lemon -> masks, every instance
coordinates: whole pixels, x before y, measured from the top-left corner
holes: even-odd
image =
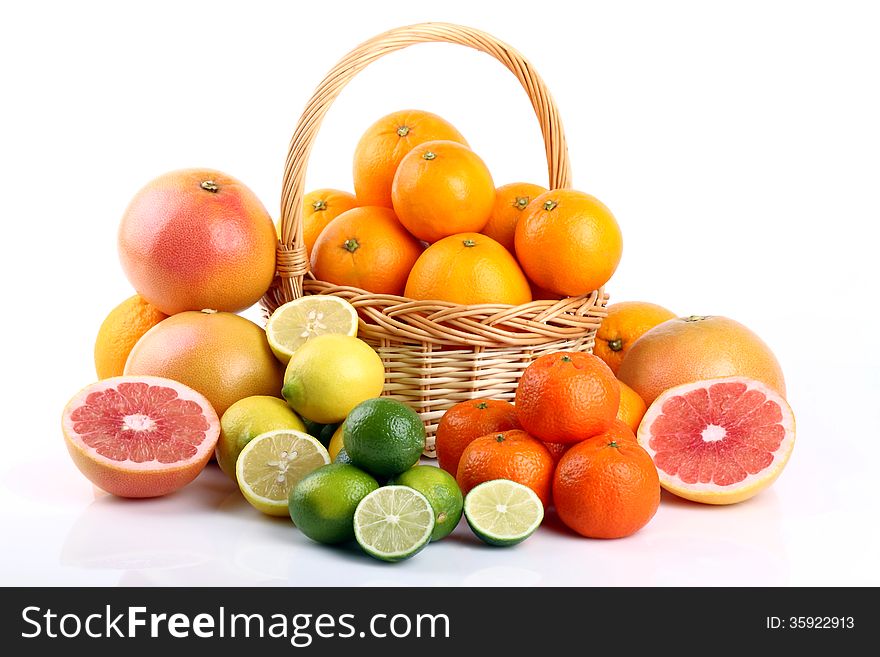
[[[278,516],[288,516],[288,502],[290,491],[307,475],[330,462],[329,455],[324,447],[313,437],[301,431],[282,429],[261,434],[249,442],[242,451],[236,463],[236,477],[241,491],[247,501],[258,510],[269,515]]]
[[[269,345],[275,355],[282,363],[287,364],[295,351],[307,341],[317,336],[331,334],[347,336],[356,336],[358,327],[358,316],[353,306],[343,299],[329,295],[310,295],[285,303],[273,312],[266,325],[266,333]]]
[[[221,418],[221,431],[215,453],[218,464],[223,472],[235,480],[236,461],[243,448],[257,435],[277,429],[292,429],[300,431],[306,431],[304,423],[282,398],[257,395],[238,400],[224,412]]]
[[[294,354],[287,366],[282,394],[294,411],[310,420],[325,424],[341,422],[355,406],[364,400],[379,396],[383,390],[385,376],[383,363],[374,350],[364,342],[354,337],[339,335],[322,335],[305,342]]]

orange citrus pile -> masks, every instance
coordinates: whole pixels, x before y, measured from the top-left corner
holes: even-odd
[[[550,190],[524,181],[496,186],[488,166],[453,125],[438,116],[421,110],[403,110],[382,117],[366,130],[355,149],[353,169],[355,195],[339,190],[321,189],[307,195],[303,208],[304,238],[311,257],[311,269],[319,280],[381,294],[401,295],[416,300],[436,300],[464,304],[524,304],[535,299],[555,299],[588,293],[604,285],[616,269],[622,255],[621,231],[609,210],[596,198],[575,190]]]

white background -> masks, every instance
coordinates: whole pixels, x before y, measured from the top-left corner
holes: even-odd
[[[869,2],[457,2],[322,2],[5,3],[0,22],[0,178],[2,182],[2,457],[0,461],[0,578],[3,584],[611,584],[880,585],[877,475],[880,456],[877,229],[880,214],[879,19]],[[655,520],[633,538],[608,543],[575,538],[553,523],[515,550],[494,550],[478,545],[465,528],[406,563],[387,567],[354,551],[327,549],[307,541],[287,521],[271,521],[252,510],[215,468],[170,498],[140,502],[113,499],[93,489],[69,462],[58,424],[66,399],[95,378],[91,351],[96,330],[110,308],[133,293],[116,259],[116,228],[128,198],[159,173],[185,166],[212,166],[240,178],[277,214],[286,145],[309,94],[338,58],[363,40],[394,26],[429,20],[460,22],[487,30],[521,50],[545,79],[563,113],[576,186],[602,199],[618,217],[625,239],[623,262],[608,287],[614,301],[643,298],[683,314],[723,314],[749,325],[773,347],[785,370],[800,433],[794,454],[780,481],[756,499],[730,508],[704,507],[665,497]],[[455,124],[489,165],[497,182],[546,181],[539,130],[523,93],[510,73],[487,56],[451,45],[425,45],[391,55],[364,72],[347,88],[326,118],[309,171],[308,186],[351,187],[350,158],[359,135],[376,117],[407,106],[434,110]]]

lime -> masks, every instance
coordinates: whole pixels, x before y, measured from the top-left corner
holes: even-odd
[[[464,499],[464,514],[468,523],[475,534],[486,543],[497,546],[510,546],[521,542],[527,538],[536,530],[543,520],[544,510],[541,500],[531,488],[507,479],[497,479],[482,483],[472,489]]]
[[[308,341],[297,350],[287,366],[282,394],[292,408],[300,415],[324,424],[341,422],[358,403],[381,394],[384,384],[385,375],[383,363],[375,351],[364,342],[354,337],[339,335],[322,335]]]
[[[285,303],[273,312],[266,325],[266,334],[269,345],[275,355],[282,363],[287,364],[296,350],[307,341],[320,335],[331,334],[356,337],[358,326],[357,312],[351,304],[341,298],[329,295],[310,295]]]
[[[236,477],[241,491],[247,501],[257,509],[269,515],[282,516],[287,515],[289,491],[307,474],[330,462],[329,455],[324,447],[313,437],[301,431],[282,429],[259,434],[244,447],[236,463]]]
[[[335,459],[340,450],[343,449],[344,424],[340,424],[335,430],[327,446],[331,459]]]
[[[379,487],[375,479],[355,466],[347,464],[330,464],[316,470],[305,477],[291,490],[289,500],[289,511],[291,519],[306,536],[320,543],[339,543],[354,539],[353,518],[358,504],[366,495]]]
[[[353,520],[355,538],[365,552],[378,559],[393,562],[409,558],[413,556],[427,545],[430,540],[434,526],[434,514],[430,504],[426,497],[411,487],[392,485],[380,488],[365,496],[358,505]]]
[[[314,422],[304,417],[303,416],[302,421],[305,426],[305,431],[310,435],[316,438],[320,439],[320,435],[322,430],[326,425],[320,423]]]
[[[345,463],[350,464],[352,463],[351,459],[346,451],[343,446],[339,451],[336,456],[333,460],[334,463]]]
[[[222,471],[232,478],[236,478],[235,469],[237,459],[245,445],[258,435],[270,431],[281,429],[307,430],[304,423],[281,398],[258,395],[244,398],[231,405],[223,414],[221,421],[221,432],[216,448],[216,459]]]
[[[366,400],[357,405],[347,417],[344,426],[344,445],[353,463],[375,475],[387,477],[402,473],[417,463],[425,447],[426,433],[422,421],[414,411],[403,403],[387,397]]]
[[[316,436],[323,445],[329,449],[329,445],[333,437],[339,429],[339,423],[331,423],[323,426],[318,436]]]
[[[389,484],[408,486],[422,493],[428,500],[435,514],[435,524],[431,540],[436,541],[446,537],[454,530],[461,518],[463,506],[463,497],[460,489],[454,477],[441,468],[429,465],[417,465],[393,478]]]

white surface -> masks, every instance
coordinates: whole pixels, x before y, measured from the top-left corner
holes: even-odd
[[[876,294],[880,164],[877,17],[871,3],[639,3],[545,2],[344,3],[327,0],[301,9],[298,3],[18,3],[0,22],[4,101],[1,106],[4,321],[2,343],[3,457],[0,463],[0,580],[4,584],[350,584],[363,585],[612,584],[880,584],[877,492],[880,367]],[[613,300],[646,299],[685,314],[724,314],[749,325],[775,349],[785,371],[800,433],[791,462],[775,486],[749,502],[726,508],[705,507],[665,497],[655,520],[633,538],[610,542],[577,539],[552,523],[518,548],[497,551],[477,544],[465,526],[408,562],[388,567],[354,551],[328,549],[306,541],[288,522],[269,520],[252,511],[214,466],[180,494],[152,501],[120,501],[93,490],[68,460],[58,423],[66,399],[94,378],[91,351],[96,328],[110,308],[132,293],[117,262],[114,230],[130,196],[154,175],[183,166],[212,166],[240,177],[276,212],[284,157],[298,113],[320,78],[347,49],[389,27],[428,19],[462,22],[488,30],[522,50],[551,86],[567,129],[576,185],[605,201],[624,230],[625,257],[609,288]],[[350,157],[360,132],[379,115],[404,107],[424,107],[451,119],[486,160],[499,184],[519,179],[543,181],[542,147],[531,109],[511,75],[484,54],[433,44],[386,57],[351,84],[328,115],[309,172],[309,186],[350,186]]]

